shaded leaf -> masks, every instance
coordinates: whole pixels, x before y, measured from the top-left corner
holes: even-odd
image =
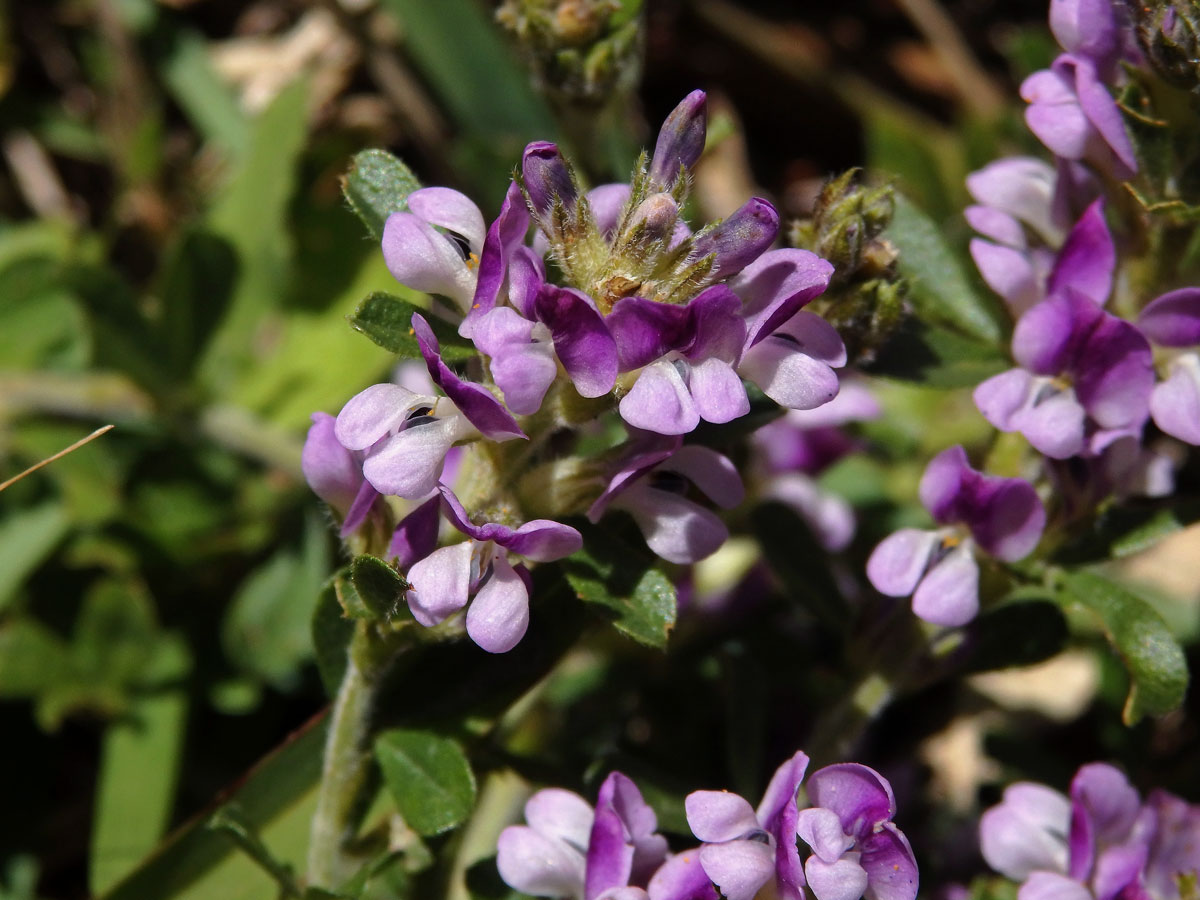
[[[866,369],[871,374],[919,382],[930,387],[943,388],[973,387],[986,379],[1011,367],[1012,363],[997,344],[981,342],[915,317],[909,317],[889,339]]]
[[[407,211],[407,196],[422,186],[416,176],[403,161],[382,149],[370,149],[356,154],[351,163],[351,167],[342,180],[342,191],[346,200],[376,241],[381,240],[386,220],[392,213]]]
[[[1064,600],[1081,605],[1095,615],[1113,647],[1122,659],[1130,675],[1131,683],[1123,714],[1124,723],[1131,726],[1145,715],[1161,715],[1176,709],[1182,701],[1188,685],[1188,671],[1183,651],[1158,613],[1144,600],[1129,590],[1092,571],[1083,570],[1064,574],[1061,586]]]
[[[461,337],[451,325],[436,317],[429,316],[427,310],[393,295],[376,291],[364,299],[348,320],[353,328],[361,332],[378,345],[404,358],[420,359],[421,355],[411,324],[413,313],[421,313],[429,322],[441,345],[441,353],[444,360],[452,362],[475,358],[478,354],[472,343]]]
[[[69,530],[68,517],[62,505],[56,502],[49,502],[38,506],[13,513],[0,522],[0,611],[8,606],[27,577],[45,561]]]
[[[320,593],[312,621],[312,636],[318,670],[328,696],[335,697],[347,666],[347,649],[354,631],[354,621],[344,616],[332,578]]]
[[[1200,500],[1172,498],[1167,506],[1157,502],[1145,503],[1133,501],[1117,506],[1112,506],[1094,520],[1090,529],[1065,545],[1055,556],[1055,562],[1075,565],[1131,555],[1142,551],[1200,519]]]
[[[474,806],[476,785],[468,760],[457,742],[430,731],[393,729],[380,734],[375,742],[375,754],[388,788],[405,822],[421,835],[437,835],[464,822]]]
[[[771,502],[756,508],[752,514],[753,529],[768,564],[783,583],[786,593],[805,607],[828,628],[836,633],[844,633],[852,624],[852,617],[826,563],[830,555],[817,542],[810,529],[794,511],[784,505]]]
[[[1067,624],[1059,606],[1048,600],[1023,601],[1004,604],[985,613],[974,620],[967,629],[966,642],[962,652],[966,655],[964,672],[972,673],[1033,664],[1049,658],[1061,650],[1067,638]]]

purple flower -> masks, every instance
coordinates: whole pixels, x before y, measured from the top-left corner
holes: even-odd
[[[806,787],[811,807],[798,813],[796,833],[813,851],[803,867],[808,886],[819,900],[856,900],[864,894],[873,900],[914,900],[918,889],[918,874],[915,858],[907,839],[892,821],[896,810],[895,801],[890,784],[874,770],[858,764],[844,763],[825,767],[811,776]]]
[[[1125,129],[1120,110],[1092,60],[1086,57],[1067,53],[1059,56],[1048,69],[1031,74],[1021,85],[1020,94],[1029,104],[1025,117],[1030,130],[1057,156],[1070,160],[1084,160],[1122,180],[1130,178],[1137,173],[1138,167],[1132,143]]]
[[[975,390],[974,399],[983,416],[1000,431],[1020,431],[1036,449],[1051,458],[1062,459],[1080,454],[1095,455],[1119,437],[1139,434],[1148,414],[1154,375],[1150,345],[1134,325],[1102,311],[1093,298],[1069,287],[1026,312],[1017,323],[1012,342],[1013,356],[1020,366],[986,380]]]
[[[1125,40],[1118,19],[1118,5],[1109,0],[1051,0],[1049,19],[1052,32],[1064,50],[1091,61],[1106,80],[1111,81],[1119,59],[1125,51]]]
[[[1069,799],[1047,787],[1029,782],[1012,785],[1005,792],[1002,803],[984,813],[980,823],[981,848],[987,863],[1010,879],[1022,882],[1018,900],[1044,900],[1061,897],[1073,900],[1114,900],[1119,897],[1143,900],[1179,900],[1178,876],[1200,869],[1200,809],[1163,792],[1155,792],[1145,804],[1123,774],[1108,764],[1095,763],[1083,766],[1072,781]]]
[[[379,493],[363,476],[363,453],[349,450],[336,438],[334,417],[322,412],[312,413],[312,422],[302,450],[301,467],[305,478],[312,490],[342,518],[341,537],[346,537],[358,528],[366,518]]]
[[[803,900],[804,875],[795,839],[798,815],[796,795],[809,761],[804,753],[798,752],[776,771],[757,810],[739,795],[721,791],[699,791],[689,794],[684,801],[688,822],[693,832],[703,843],[697,854],[700,866],[709,880],[716,885],[726,900],[750,900],[774,875],[776,891],[781,900]]]
[[[497,863],[502,879],[516,890],[538,896],[575,898],[579,900],[633,900],[647,897],[642,889],[666,856],[667,842],[655,832],[657,824],[654,812],[644,801],[634,782],[618,772],[611,773],[601,786],[595,811],[576,793],[554,788],[538,791],[525,806],[526,826],[508,826],[499,837]]]
[[[582,538],[576,529],[545,519],[532,520],[515,528],[497,523],[474,524],[455,495],[446,486],[439,486],[443,514],[468,540],[435,550],[409,567],[406,577],[410,585],[405,597],[416,621],[430,628],[468,606],[465,623],[468,636],[483,649],[493,653],[508,652],[523,638],[529,622],[529,587],[523,565],[515,567],[507,560],[510,552],[538,562],[549,562],[570,555],[582,547]],[[430,547],[428,518],[420,521],[424,534],[416,527],[405,534],[405,546]],[[436,520],[431,524],[436,535]]]
[[[1021,479],[985,475],[971,468],[961,445],[940,452],[928,465],[920,483],[920,500],[936,521],[947,527],[932,531],[907,528],[895,532],[878,545],[867,562],[867,575],[878,591],[890,596],[912,596],[913,612],[926,621],[945,626],[960,626],[972,620],[978,611],[978,566],[973,552],[976,545],[995,558],[1013,563],[1029,554],[1039,541],[1045,522],[1045,510],[1033,487]]]
[[[1194,445],[1200,445],[1200,359],[1195,352],[1176,354],[1170,359],[1167,377],[1156,385],[1150,397],[1150,412],[1156,424],[1167,434]],[[1138,327],[1149,339],[1165,348],[1185,348],[1200,345],[1200,288],[1190,287],[1168,292],[1150,302],[1142,311],[1138,320]]]
[[[382,241],[383,253],[388,269],[398,281],[416,290],[445,296],[455,301],[463,314],[467,311],[476,289],[477,267],[485,236],[485,226],[482,214],[474,203],[460,192],[445,187],[430,187],[412,192],[407,198],[408,212],[393,213],[386,221]]]
[[[469,310],[458,330],[465,337],[471,337],[476,321],[492,309],[509,288],[510,283],[509,266],[511,257],[520,248],[529,228],[530,219],[523,195],[515,182],[510,184],[497,219],[489,226],[479,259],[478,274]]]
[[[728,538],[728,529],[712,511],[687,497],[691,486],[723,509],[739,505],[744,496],[744,488],[733,462],[717,452],[699,445],[680,446],[679,438],[665,439],[649,436],[634,445],[601,495],[588,510],[588,519],[597,523],[608,509],[621,509],[631,514],[653,552],[670,562],[691,563],[714,553]]]

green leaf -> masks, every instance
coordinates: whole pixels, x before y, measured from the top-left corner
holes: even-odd
[[[253,861],[275,882],[283,896],[299,897],[300,893],[290,866],[274,857],[253,825],[249,823],[237,804],[229,804],[217,810],[208,821],[207,827],[229,837],[240,850]]]
[[[1010,360],[996,343],[984,343],[911,316],[903,322],[866,369],[871,374],[919,382],[928,387],[945,388],[973,387],[985,379],[1011,367]]]
[[[218,144],[235,159],[247,153],[250,142],[250,127],[233,92],[214,69],[210,56],[210,45],[204,35],[190,28],[164,26],[151,52],[156,58],[166,86],[176,103],[202,136]]]
[[[628,542],[609,528],[593,528],[584,528],[584,548],[562,562],[565,577],[579,599],[601,609],[617,629],[640,643],[659,648],[665,647],[676,620],[677,600],[674,585],[656,565],[648,552]]]
[[[193,228],[184,232],[165,260],[159,277],[158,296],[162,298],[163,308],[160,330],[162,351],[176,377],[181,378],[189,373],[192,364],[202,351],[229,305],[237,280],[238,258],[229,240],[204,230]]]
[[[420,313],[425,316],[440,343],[442,358],[449,363],[475,358],[478,354],[472,343],[460,336],[452,326],[440,319],[429,315],[427,310],[391,294],[375,292],[363,300],[348,320],[353,328],[361,332],[378,345],[404,358],[422,358],[411,324],[413,313]]]
[[[379,558],[364,554],[357,557],[351,563],[351,578],[358,596],[374,618],[386,621],[394,618],[402,607],[403,596],[409,585],[392,567]]]
[[[429,731],[393,729],[380,734],[375,743],[375,756],[381,768],[385,782],[405,822],[422,836],[438,835],[464,822],[474,806],[476,783],[468,761],[459,744],[453,740]]]
[[[351,620],[374,618],[374,614],[360,595],[350,575],[349,570],[344,568],[334,575],[331,582],[336,600],[341,610],[341,614]]]
[[[300,549],[285,547],[247,577],[235,593],[222,627],[223,643],[230,658],[244,670],[280,687],[287,687],[295,683],[299,666],[311,657],[311,622],[330,562],[325,524],[314,510],[306,516]]]
[[[1004,315],[995,299],[979,292],[967,275],[960,256],[951,249],[938,226],[900,193],[896,193],[894,217],[884,235],[899,249],[898,269],[909,281],[909,297],[918,316],[926,320],[945,325],[981,343],[995,345],[1001,341]]]
[[[31,619],[19,618],[0,626],[0,697],[9,698],[34,697],[70,675],[70,661],[67,643],[51,630]]]
[[[24,580],[46,560],[69,530],[68,518],[61,504],[53,501],[13,513],[0,522],[0,612],[10,604]]]
[[[989,611],[974,620],[968,628],[967,636],[965,672],[973,673],[1005,668],[1031,665],[1049,658],[1061,650],[1067,637],[1067,626],[1060,607],[1047,599],[1007,603]]]
[[[1188,685],[1188,671],[1183,651],[1158,613],[1144,600],[1129,590],[1092,571],[1083,570],[1065,573],[1062,580],[1063,599],[1080,605],[1095,615],[1109,640],[1129,671],[1131,683],[1123,714],[1124,723],[1131,726],[1145,715],[1162,715],[1175,709],[1181,704]]]
[[[1074,539],[1055,554],[1055,562],[1075,565],[1131,555],[1142,551],[1200,519],[1200,500],[1173,497],[1168,504],[1131,502],[1111,507],[1094,521],[1090,530]]]
[[[403,161],[384,150],[370,149],[356,154],[342,182],[342,194],[376,241],[381,240],[386,220],[392,213],[407,211],[407,196],[421,187],[419,180]]]
[[[330,579],[321,593],[312,620],[312,634],[316,661],[319,673],[328,696],[335,697],[347,666],[347,649],[354,630],[354,622],[345,616],[337,595],[334,580]]]
[[[94,896],[108,890],[154,847],[166,828],[173,805],[175,784],[180,765],[186,719],[187,696],[181,682],[191,665],[185,644],[176,637],[160,643],[148,675],[169,685],[149,692],[135,700],[128,716],[110,726],[104,736],[93,821],[89,865],[89,889]]]

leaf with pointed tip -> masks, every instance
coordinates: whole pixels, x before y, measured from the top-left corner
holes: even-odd
[[[420,351],[411,323],[413,313],[420,313],[426,317],[440,344],[442,357],[448,364],[474,358],[479,354],[472,343],[458,335],[452,326],[437,318],[428,316],[427,310],[399,297],[382,292],[375,292],[366,297],[348,318],[351,326],[385,349],[403,358],[421,359]]]
[[[407,196],[422,186],[416,176],[403,161],[386,151],[379,149],[369,149],[355,155],[350,169],[342,181],[343,194],[351,208],[359,217],[375,240],[381,240],[386,220],[392,213],[407,211]]]

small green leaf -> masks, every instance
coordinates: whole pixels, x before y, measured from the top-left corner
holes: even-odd
[[[1200,500],[1192,499],[1171,498],[1169,504],[1131,502],[1112,507],[1093,522],[1091,529],[1064,546],[1054,557],[1057,563],[1076,565],[1132,555],[1148,548],[1200,519]]]
[[[69,520],[62,505],[56,502],[49,502],[39,506],[17,512],[0,521],[0,611],[8,606],[27,577],[52,553],[69,529]]]
[[[906,319],[883,347],[876,358],[866,369],[871,374],[918,382],[925,386],[937,388],[971,387],[1011,366],[1010,360],[996,343],[984,343],[916,317]]]
[[[1189,675],[1183,651],[1158,613],[1144,600],[1129,590],[1092,571],[1083,570],[1067,573],[1062,580],[1064,599],[1079,604],[1094,613],[1110,642],[1121,657],[1130,675],[1131,685],[1123,712],[1123,720],[1131,726],[1145,715],[1162,715],[1177,708],[1182,701],[1187,688]]]
[[[389,789],[405,822],[422,836],[438,835],[464,822],[474,806],[476,791],[476,782],[465,754],[456,741],[429,731],[395,729],[381,733],[375,743],[375,755]]]
[[[46,627],[29,618],[19,618],[0,626],[0,698],[19,698],[34,697],[61,681],[69,678],[70,660],[67,646],[63,639]]]
[[[379,149],[371,149],[355,154],[350,170],[342,179],[343,195],[376,241],[381,239],[387,218],[393,213],[407,211],[407,196],[421,187],[419,180],[404,162],[386,151]]]
[[[960,258],[947,243],[940,228],[927,216],[902,195],[897,192],[893,220],[885,233],[899,251],[897,264],[900,272],[909,280],[909,297],[918,315],[926,320],[942,324],[982,343],[993,345],[1000,343],[1003,314],[994,299],[979,292],[968,277]]]
[[[352,579],[349,569],[345,568],[334,575],[331,581],[336,599],[343,615],[349,619],[371,619],[375,617],[373,612],[360,595]]]
[[[674,586],[646,551],[628,542],[608,529],[589,528],[585,530],[584,548],[563,561],[565,577],[580,599],[603,609],[616,628],[641,643],[658,648],[665,647],[676,620],[677,599]]]
[[[1061,650],[1067,637],[1067,626],[1060,607],[1046,599],[1006,603],[981,615],[969,625],[966,649],[968,654],[964,668],[964,672],[980,672],[1013,667],[1031,665],[1049,658]]]
[[[360,599],[374,617],[385,621],[394,618],[401,607],[403,596],[409,585],[394,569],[381,559],[368,555],[360,555],[351,562],[351,580]]]
[[[344,675],[347,664],[347,649],[354,630],[354,622],[344,614],[339,602],[334,579],[330,579],[321,593],[312,620],[312,634],[316,661],[321,679],[329,696],[335,696]],[[339,577],[346,577],[342,572]]]
[[[420,358],[420,352],[411,323],[413,313],[420,313],[425,316],[440,344],[442,357],[447,363],[474,358],[479,354],[471,343],[458,335],[454,328],[440,319],[428,315],[428,311],[396,296],[381,292],[375,292],[365,298],[348,320],[353,328],[361,332],[378,345],[404,358]]]

